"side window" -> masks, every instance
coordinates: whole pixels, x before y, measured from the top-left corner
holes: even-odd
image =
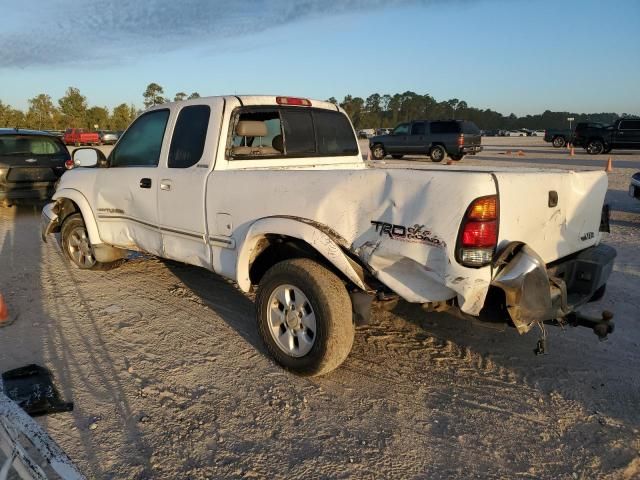
[[[144,166],[157,166],[158,164],[164,134],[169,115],[169,110],[164,109],[162,110],[156,110],[145,114],[138,118],[129,128],[117,144],[110,156],[109,161],[111,167]]]
[[[353,155],[358,153],[358,146],[355,139],[352,128],[346,116],[340,112],[324,111],[317,110],[313,114],[315,126],[318,151],[319,155]],[[289,147],[287,137],[287,152]]]
[[[409,124],[400,124],[394,129],[393,134],[396,135],[408,135],[409,133]]]
[[[280,113],[282,113],[282,117],[284,136],[284,140],[287,155],[296,155],[313,154],[316,150],[313,123],[310,110],[285,110]]]
[[[424,135],[425,131],[425,126],[424,122],[416,122],[418,123],[413,123],[411,131],[412,136],[413,135]]]
[[[188,168],[196,164],[201,159],[204,148],[210,115],[210,107],[206,105],[196,105],[183,108],[179,113],[172,139],[168,159],[168,168]]]
[[[620,129],[623,130],[640,130],[640,120],[625,120],[620,123]]]

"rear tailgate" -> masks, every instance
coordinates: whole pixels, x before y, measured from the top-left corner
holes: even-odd
[[[608,185],[607,173],[600,171],[578,172],[567,171],[537,172],[495,172],[499,190],[500,206],[499,248],[513,241],[520,241],[530,246],[547,263],[579,251],[598,243],[600,237],[599,230],[602,208]]]

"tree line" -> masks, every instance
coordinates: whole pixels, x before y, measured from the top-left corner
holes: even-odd
[[[365,98],[346,95],[341,103],[334,97],[328,98],[329,102],[340,105],[350,117],[356,129],[369,128],[391,128],[402,122],[418,119],[434,120],[439,119],[455,119],[472,121],[482,130],[511,130],[525,128],[534,130],[552,128],[568,128],[568,117],[576,118],[574,122],[587,121],[599,122],[607,124],[612,123],[620,116],[616,113],[597,113],[583,114],[567,112],[555,112],[548,110],[541,114],[523,116],[519,117],[512,113],[506,116],[496,111],[469,106],[466,101],[455,98],[438,102],[429,94],[421,95],[411,91],[392,95],[375,93]],[[628,116],[624,112],[621,116]]]
[[[621,116],[616,113],[599,113],[583,114],[568,112],[555,112],[548,110],[540,114],[519,117],[512,113],[506,116],[496,111],[469,106],[466,101],[455,98],[438,102],[430,95],[408,91],[392,95],[375,93],[365,98],[346,95],[341,102],[332,96],[328,101],[343,107],[351,119],[356,129],[369,128],[388,128],[413,119],[456,119],[473,121],[480,128],[486,130],[501,129],[510,130],[524,128],[533,129],[568,128],[568,117],[576,118],[574,122],[591,121],[609,124]],[[42,93],[28,100],[29,107],[26,111],[22,111],[0,101],[0,127],[16,127],[49,130],[59,130],[67,128],[93,128],[97,124],[99,129],[124,130],[140,112],[133,104],[122,103],[111,109],[105,106],[89,106],[86,97],[75,87],[69,87],[56,104],[48,94]],[[149,83],[142,95],[144,109],[170,101],[171,97],[166,97],[163,87],[156,83]],[[198,92],[191,93],[177,92],[172,101],[177,101],[201,97]]]
[[[42,93],[28,100],[28,109],[24,111],[15,108],[0,101],[0,127],[13,128],[17,127],[44,130],[62,130],[68,128],[81,128],[94,129],[97,124],[99,129],[114,130],[123,130],[142,112],[132,104],[122,103],[111,109],[105,106],[89,106],[86,96],[82,95],[79,89],[75,87],[69,87],[63,96],[55,104],[50,95]],[[163,88],[155,83],[150,83],[143,94],[143,102],[145,109],[154,105],[169,102],[171,98],[165,98]],[[198,93],[194,92],[189,95],[183,92],[177,92],[172,100],[176,101],[201,97]]]

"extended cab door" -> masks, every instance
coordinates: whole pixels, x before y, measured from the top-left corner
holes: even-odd
[[[405,150],[405,153],[411,153],[415,154],[424,153],[427,151],[426,138],[426,126],[424,121],[417,122],[413,122],[411,126],[411,130],[410,134],[408,138],[408,144]]]
[[[214,164],[224,100],[219,98],[209,100],[204,104],[187,104],[178,111],[168,155],[160,168],[158,192],[159,226],[162,234],[163,256],[194,265],[210,268],[211,262],[208,241],[205,210],[206,182]],[[216,191],[208,194],[215,195]]]
[[[161,235],[157,225],[157,199],[158,163],[162,152],[167,150],[165,133],[170,113],[168,109],[156,109],[139,116],[125,133],[109,156],[107,168],[98,168],[92,203],[97,217],[101,239],[106,243],[127,249],[140,250],[157,255],[161,255],[162,249]]]
[[[640,149],[640,120],[621,120],[616,131],[614,129],[614,147],[619,148]]]

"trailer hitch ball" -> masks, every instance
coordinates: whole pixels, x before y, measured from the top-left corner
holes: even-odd
[[[609,311],[603,311],[600,318],[589,316],[576,312],[570,313],[569,322],[572,326],[583,326],[592,329],[601,341],[606,339],[608,335],[614,332],[613,313]]]

